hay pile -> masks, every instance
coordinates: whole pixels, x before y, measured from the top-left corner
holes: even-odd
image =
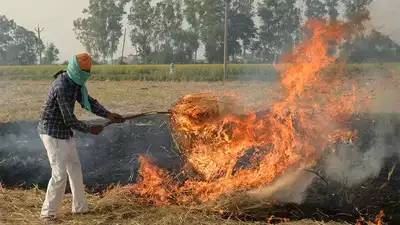
[[[170,119],[171,131],[179,147],[181,154],[186,155],[188,150],[192,148],[193,141],[195,135],[199,138],[197,135],[205,130],[202,129],[207,127],[203,125],[217,123],[226,117],[237,116],[235,117],[245,116],[247,112],[244,107],[238,104],[238,100],[234,95],[226,94],[221,96],[211,93],[198,93],[194,94],[189,94],[184,96],[175,103],[171,111],[172,113]],[[197,130],[198,133],[185,132],[187,131]]]

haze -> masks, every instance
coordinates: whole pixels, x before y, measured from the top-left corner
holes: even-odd
[[[60,49],[60,61],[68,60],[74,53],[85,51],[80,42],[75,37],[72,24],[75,19],[82,16],[82,10],[89,5],[89,0],[12,0],[0,0],[0,14],[6,15],[9,19],[13,19],[17,24],[21,25],[30,30],[34,30],[38,24],[45,29],[43,30],[42,37],[44,44],[52,42]],[[400,43],[400,24],[398,21],[400,18],[400,0],[375,0],[370,6],[372,18],[372,27],[376,28],[385,34],[390,36],[395,41]],[[127,38],[126,45],[125,55],[131,54],[135,54],[129,38]],[[122,37],[121,39],[117,55],[121,55],[122,41]],[[198,58],[203,58],[201,50]]]

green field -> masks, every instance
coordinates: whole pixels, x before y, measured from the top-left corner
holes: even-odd
[[[93,74],[92,80],[111,80],[115,81],[124,80],[155,81],[219,81],[223,80],[223,65],[217,64],[186,64],[184,65],[177,65],[174,73],[170,74],[169,65],[95,65],[92,70]],[[227,80],[256,81],[274,81],[278,79],[278,73],[275,67],[270,64],[230,64],[228,68]],[[8,80],[47,80],[52,79],[52,75],[60,69],[65,69],[67,66],[0,66],[0,78]],[[386,64],[347,64],[345,67],[345,73],[349,76],[359,76],[371,72],[378,72],[382,75],[388,75],[392,73],[387,69],[390,68],[397,70],[400,68],[400,64],[394,63]]]

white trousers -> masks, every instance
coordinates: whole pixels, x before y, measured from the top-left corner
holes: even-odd
[[[45,200],[42,207],[41,213],[41,217],[56,216],[58,213],[64,196],[67,182],[67,178],[69,178],[73,199],[72,204],[72,213],[86,213],[88,210],[88,203],[85,196],[82,172],[79,157],[77,152],[75,140],[73,139],[66,140],[58,139],[45,135],[40,135],[46,149],[52,171],[52,175],[47,188]]]

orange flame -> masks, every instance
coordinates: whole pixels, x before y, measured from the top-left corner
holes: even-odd
[[[374,224],[380,225],[384,225],[384,223],[382,219],[385,215],[383,210],[380,210],[380,211],[376,218],[374,222],[376,223]]]
[[[361,218],[357,220],[356,225],[367,225],[367,224],[364,219],[363,217],[359,217]]]
[[[201,203],[214,200],[226,195],[255,188],[269,184],[289,169],[313,164],[331,143],[352,141],[358,133],[349,129],[349,119],[362,105],[357,97],[358,89],[350,80],[346,80],[343,68],[336,63],[337,59],[329,53],[331,40],[343,41],[348,38],[348,24],[342,23],[328,24],[322,21],[309,21],[306,26],[312,33],[311,38],[295,48],[293,53],[287,58],[286,67],[282,74],[282,84],[285,92],[281,100],[273,104],[263,113],[248,111],[238,105],[234,95],[217,96],[210,93],[193,94],[185,96],[174,106],[171,118],[171,125],[182,153],[187,158],[187,168],[192,168],[194,176],[179,184],[167,173],[151,164],[148,158],[141,157],[140,182],[127,188],[157,204],[172,204]],[[251,167],[236,169],[237,161],[247,153],[250,148],[256,152],[250,157]]]

